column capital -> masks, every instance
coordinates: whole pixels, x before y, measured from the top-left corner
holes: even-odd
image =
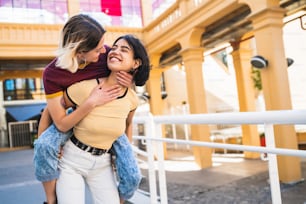
[[[204,52],[204,48],[202,47],[191,47],[183,49],[178,53],[183,57],[183,61],[195,60],[195,61],[199,60],[203,61],[204,55],[203,56]]]
[[[230,45],[232,46],[233,50],[234,51],[239,50],[240,46],[240,41],[236,40],[237,41],[230,41]]]
[[[181,37],[178,40],[182,48],[183,49],[191,47],[200,47],[201,45],[201,37],[205,30],[204,28],[200,27],[193,27],[195,28],[191,29]]]
[[[286,10],[279,7],[271,7],[273,8],[268,8],[257,12],[251,15],[249,18],[252,22],[254,29],[255,30],[260,29],[264,27],[270,26],[283,26],[283,18]]]

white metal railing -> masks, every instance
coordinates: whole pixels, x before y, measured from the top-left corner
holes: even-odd
[[[155,171],[157,169],[159,178],[159,186],[160,194],[159,198],[161,204],[166,204],[168,203],[164,161],[163,143],[168,143],[187,144],[193,146],[203,146],[213,148],[219,148],[244,151],[253,152],[268,153],[268,162],[270,183],[272,203],[275,204],[282,204],[281,198],[279,178],[276,155],[283,155],[299,157],[306,157],[306,151],[281,148],[275,148],[273,125],[279,125],[283,124],[290,125],[297,125],[306,124],[306,110],[283,110],[281,111],[249,112],[218,113],[212,114],[200,114],[178,115],[173,116],[169,115],[157,116],[153,116],[149,114],[146,116],[139,116],[135,117],[133,122],[137,124],[145,124],[145,136],[135,136],[132,138],[139,140],[146,140],[147,146],[147,156],[149,168],[148,169],[149,178],[150,198],[151,204],[159,203],[158,202]],[[162,124],[230,124],[234,125],[249,124],[263,124],[266,140],[266,147],[228,144],[196,141],[188,140],[190,141],[183,140],[162,138]],[[154,160],[155,155],[157,158],[158,168],[155,169]]]

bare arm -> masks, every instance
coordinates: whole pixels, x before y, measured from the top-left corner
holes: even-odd
[[[135,110],[131,111],[128,115],[128,116],[126,120],[126,128],[125,133],[129,139],[130,142],[132,142],[133,126],[132,127],[133,123],[133,120],[132,122],[135,112]]]
[[[38,136],[40,136],[42,132],[46,130],[50,125],[52,122],[52,120],[46,107],[41,114],[41,117],[39,122],[38,131]]]

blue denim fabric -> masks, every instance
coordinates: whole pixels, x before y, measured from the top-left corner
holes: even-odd
[[[49,127],[48,127],[34,143],[34,159],[35,175],[37,179],[42,182],[53,180],[59,178],[58,159],[58,154],[61,146],[63,146],[68,139],[74,134],[72,130],[65,133],[61,132],[53,124]],[[141,175],[136,158],[135,157],[130,143],[126,135],[124,134],[117,139],[113,144],[112,148],[114,153],[116,157],[115,161],[115,165],[117,170],[117,176],[119,180],[118,189],[120,197],[126,200],[132,197],[134,193],[138,188],[139,184],[141,180]]]
[[[119,180],[118,189],[120,197],[126,200],[132,197],[134,193],[138,188],[141,180],[141,173],[130,143],[127,136],[125,134],[121,136],[113,143],[113,144],[112,148],[116,157],[115,160],[115,164],[117,171],[117,176]]]
[[[47,128],[34,143],[34,157],[33,159],[34,163],[35,175],[37,179],[42,182],[53,180],[59,178],[58,162],[59,162],[58,158],[58,154],[61,146],[63,146],[73,133],[73,131],[71,130],[65,133],[59,131],[53,123],[52,125]]]

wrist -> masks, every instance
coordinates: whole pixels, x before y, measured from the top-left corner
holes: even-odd
[[[92,100],[88,99],[88,101],[87,99],[83,105],[85,106],[86,110],[87,109],[91,110],[97,106],[97,105],[94,100]]]

